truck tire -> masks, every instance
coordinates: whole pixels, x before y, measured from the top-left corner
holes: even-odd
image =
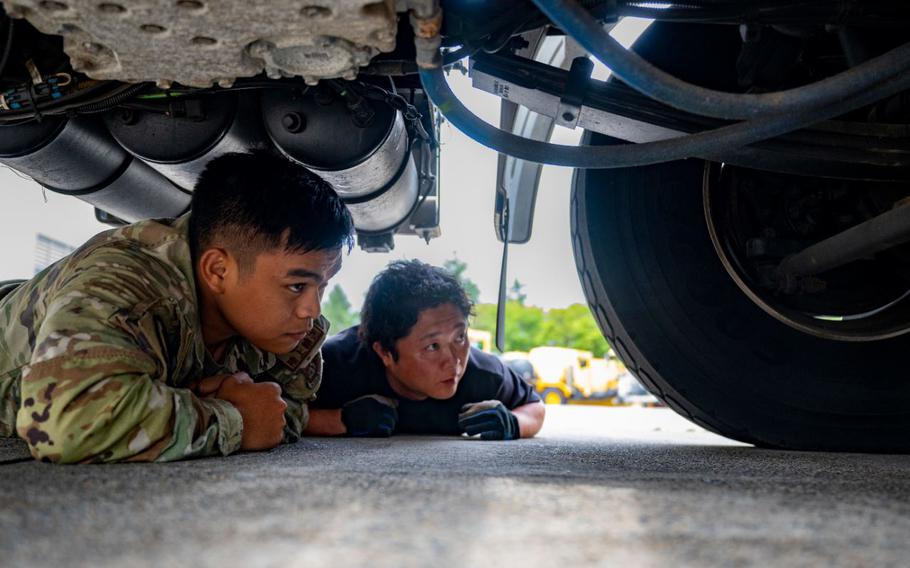
[[[826,339],[799,331],[770,316],[740,290],[723,266],[711,242],[703,208],[702,189],[705,161],[688,160],[643,168],[575,172],[571,206],[573,247],[578,271],[588,303],[604,335],[628,367],[650,391],[678,413],[709,430],[740,441],[766,447],[806,450],[877,452],[905,452],[910,450],[910,378],[907,371],[910,334],[874,341],[847,342]],[[584,143],[611,143],[608,139],[588,132]]]

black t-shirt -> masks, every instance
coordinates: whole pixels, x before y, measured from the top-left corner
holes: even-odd
[[[365,395],[376,394],[399,400],[399,419],[395,433],[410,433],[454,435],[460,433],[456,417],[464,404],[490,400],[499,400],[510,410],[525,404],[541,401],[536,392],[496,356],[471,348],[465,372],[453,397],[445,400],[427,399],[416,401],[403,398],[396,394],[389,385],[382,361],[370,347],[363,344],[358,337],[358,327],[354,326],[328,339],[322,349],[324,364],[322,382],[315,401],[310,404],[315,408],[333,409],[342,407],[345,403]]]

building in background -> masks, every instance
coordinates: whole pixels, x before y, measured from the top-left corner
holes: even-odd
[[[34,254],[34,274],[37,274],[58,260],[74,251],[75,247],[59,240],[53,239],[42,233],[37,233]]]

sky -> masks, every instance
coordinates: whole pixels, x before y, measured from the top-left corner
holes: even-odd
[[[447,123],[442,125],[441,138],[440,191],[442,236],[427,243],[416,237],[396,236],[394,250],[388,254],[365,253],[356,248],[344,259],[343,268],[328,287],[341,286],[357,310],[373,276],[392,260],[416,258],[437,265],[456,257],[467,264],[466,276],[479,285],[481,302],[495,302],[498,291],[502,244],[496,239],[493,222],[497,153],[478,144]],[[524,285],[528,303],[547,309],[585,302],[574,264],[570,235],[569,216],[572,169],[545,165],[540,180],[532,237],[527,244],[510,245],[508,283],[516,279]],[[108,227],[97,222],[91,206],[77,199],[43,191],[36,183],[0,164],[0,280],[33,276],[35,242],[38,234],[75,246]],[[476,115],[498,126],[500,99],[472,88],[469,78],[453,71],[448,78],[455,93]],[[649,22],[628,17],[612,34],[624,44],[630,44]],[[552,142],[576,145],[582,132],[557,127]],[[600,65],[594,76],[603,80],[608,71]]]

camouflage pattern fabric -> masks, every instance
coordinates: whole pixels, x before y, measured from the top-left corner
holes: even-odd
[[[205,349],[199,319],[195,282],[187,235],[187,215],[175,220],[149,220],[101,233],[70,255],[51,266],[0,300],[0,436],[19,436],[27,442],[35,459],[56,462],[164,461],[232,453],[240,448],[243,421],[237,409],[224,400],[196,397],[188,387],[204,377],[244,371],[257,381],[279,382],[287,403],[285,441],[297,441],[308,420],[307,402],[313,399],[322,377],[321,347],[329,326],[322,316],[293,352],[279,356],[261,351],[239,337],[229,346],[223,362],[217,365]]]

